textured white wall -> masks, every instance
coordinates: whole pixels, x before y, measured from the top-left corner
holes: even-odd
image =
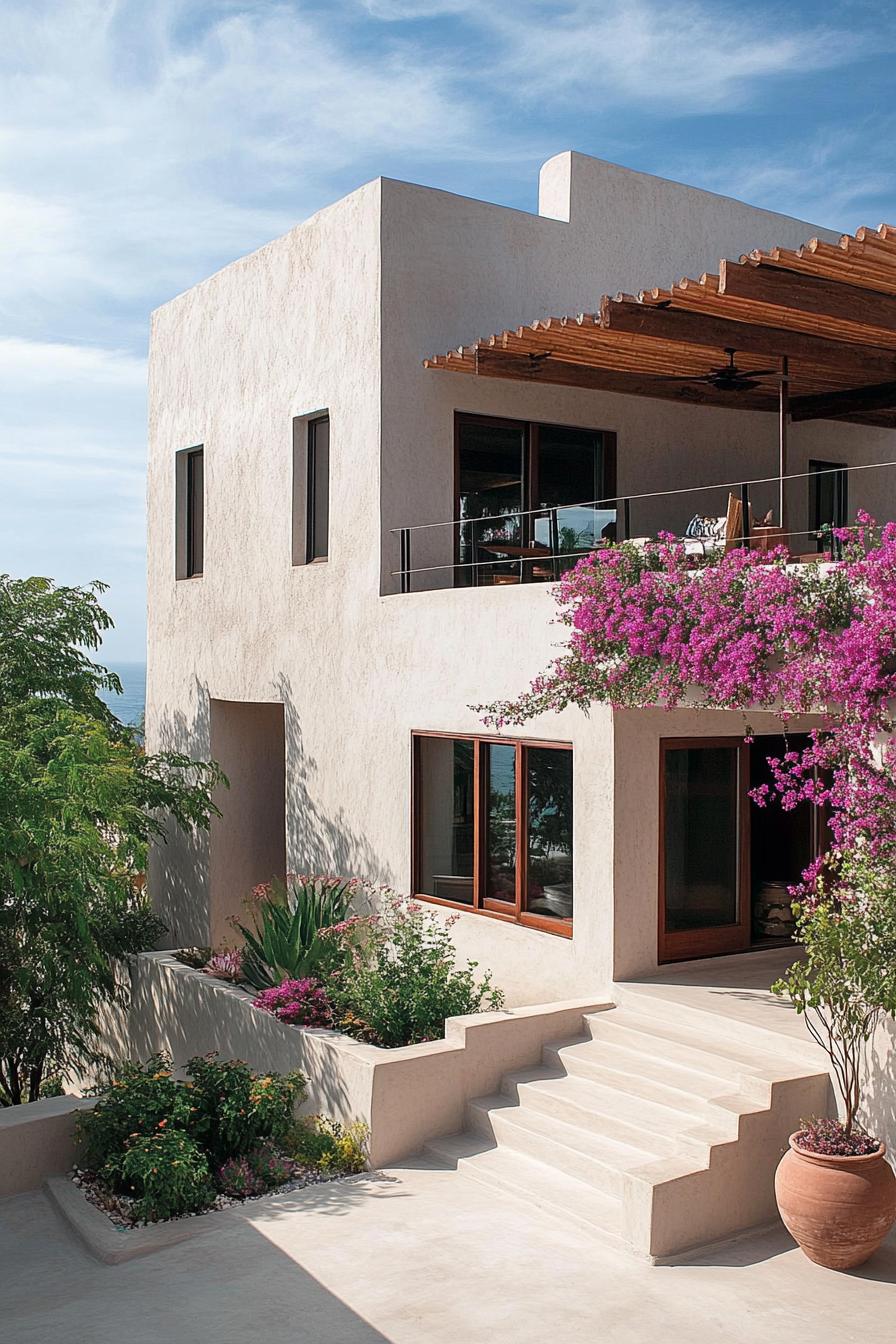
[[[288,864],[410,883],[410,745],[412,729],[477,730],[480,721],[469,705],[518,692],[548,662],[558,639],[549,591],[540,586],[392,594],[398,547],[389,528],[451,518],[454,412],[466,410],[616,430],[621,492],[771,474],[777,461],[775,417],[424,371],[422,358],[486,333],[544,315],[594,309],[602,293],[715,268],[720,256],[775,242],[793,246],[817,231],[805,224],[575,155],[553,159],[543,173],[542,209],[571,219],[540,217],[389,180],[373,182],[163,307],[153,317],[150,370],[148,742],[209,753],[208,698],[285,703]],[[637,844],[644,815],[614,806],[613,716],[601,708],[588,717],[572,712],[531,726],[531,735],[574,743],[576,934],[571,941],[469,914],[454,929],[459,948],[494,969],[512,1004],[600,993],[613,975],[615,849]],[[327,408],[331,419],[331,547],[326,565],[290,565],[291,420]],[[208,938],[207,841],[175,839],[153,855],[150,884],[178,943]],[[206,445],[206,574],[190,581],[174,581],[174,452],[195,442]],[[875,431],[823,428],[832,446],[883,453],[890,438]],[[634,936],[655,953],[655,922],[639,915]],[[656,899],[655,885],[637,894],[645,912]]]

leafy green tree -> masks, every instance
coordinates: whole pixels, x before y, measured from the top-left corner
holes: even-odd
[[[796,904],[797,938],[805,953],[772,988],[777,994],[788,997],[798,1013],[802,1015],[812,1036],[828,1055],[844,1102],[844,1126],[847,1136],[852,1133],[861,1102],[866,1049],[876,1027],[885,1016],[896,1014],[896,881],[891,865],[870,854],[866,845],[830,854],[811,898]]]
[[[100,691],[121,691],[118,677],[90,657],[113,622],[98,600],[106,585],[62,587],[42,578],[16,579],[0,574],[0,1105],[36,1099],[49,1076],[68,1073],[97,1058],[97,1017],[103,1005],[121,999],[123,992],[115,977],[115,958],[154,945],[164,928],[153,915],[142,885],[148,845],[164,837],[169,824],[206,828],[215,810],[211,792],[224,779],[217,765],[175,753],[145,754],[137,731],[120,723],[100,698]]]

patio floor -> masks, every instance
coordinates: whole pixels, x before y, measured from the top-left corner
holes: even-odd
[[[748,1238],[674,1266],[652,1267],[615,1252],[549,1215],[419,1160],[380,1174],[259,1202],[219,1217],[215,1229],[147,1258],[118,1266],[102,1266],[82,1249],[39,1193],[16,1197],[0,1203],[0,1334],[6,1344],[110,1344],[232,1344],[256,1337],[268,1344],[487,1344],[575,1344],[594,1339],[619,1344],[677,1339],[685,1343],[767,1344],[768,1339],[786,1339],[789,1344],[877,1344],[892,1340],[896,1276],[896,1239],[891,1239],[865,1268],[847,1276],[824,1271],[805,1259],[782,1230]]]

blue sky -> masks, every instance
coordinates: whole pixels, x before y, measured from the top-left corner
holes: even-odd
[[[896,219],[896,115],[892,110],[896,12],[879,3],[777,5],[661,0],[297,0],[290,3],[240,0],[0,0],[0,568],[81,583],[98,576],[112,583],[106,599],[118,625],[105,649],[113,661],[142,657],[146,339],[150,309],[359,184],[379,174],[403,178],[534,210],[538,166],[549,156],[568,147],[844,229]]]

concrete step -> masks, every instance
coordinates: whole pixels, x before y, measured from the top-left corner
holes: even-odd
[[[815,1065],[790,1061],[771,1052],[731,1038],[718,1039],[709,1033],[673,1022],[659,1022],[622,1010],[586,1017],[586,1024],[595,1042],[621,1045],[635,1052],[683,1067],[694,1073],[717,1081],[724,1080],[728,1090],[735,1090],[761,1101],[768,1102],[771,1084],[798,1076],[810,1076],[819,1071]]]
[[[607,1082],[638,1094],[653,1096],[669,1105],[688,1111],[703,1106],[714,1105],[732,1095],[738,1095],[739,1080],[712,1075],[646,1052],[635,1043],[625,1045],[606,1039],[589,1039],[583,1042],[560,1043],[555,1047],[546,1047],[544,1054],[546,1060],[556,1057],[567,1072]],[[745,1098],[745,1104],[757,1110],[768,1104],[767,1096]]]
[[[661,1022],[675,1021],[683,1026],[688,1025],[702,1031],[709,1029],[714,1038],[725,1037],[758,1045],[793,1062],[816,1063],[820,1055],[819,1048],[800,1024],[790,1005],[760,990],[710,990],[691,1000],[664,990],[660,983],[623,982],[614,986],[614,998],[618,1009],[625,1009]],[[732,995],[748,999],[757,997],[756,1010],[748,1017],[741,1013],[733,1015],[722,1010]],[[780,967],[768,970],[769,983],[778,975]]]
[[[607,1082],[557,1072],[549,1073],[544,1068],[522,1071],[509,1075],[503,1081],[502,1091],[528,1109],[537,1110],[596,1133],[606,1134],[653,1153],[666,1155],[687,1150],[706,1158],[711,1145],[738,1138],[738,1116],[732,1112],[693,1108],[689,1111],[674,1108],[654,1099],[639,1097]]]
[[[502,1145],[543,1162],[612,1196],[621,1197],[624,1173],[653,1164],[660,1156],[658,1152],[623,1141],[608,1125],[607,1132],[599,1133],[515,1103],[507,1096],[501,1094],[475,1100],[468,1105],[468,1120],[472,1130]]]
[[[501,1190],[568,1222],[572,1222],[615,1247],[621,1246],[621,1205],[618,1199],[523,1153],[500,1146],[484,1148],[482,1136],[466,1133],[434,1139],[423,1149],[426,1155],[489,1187]]]

